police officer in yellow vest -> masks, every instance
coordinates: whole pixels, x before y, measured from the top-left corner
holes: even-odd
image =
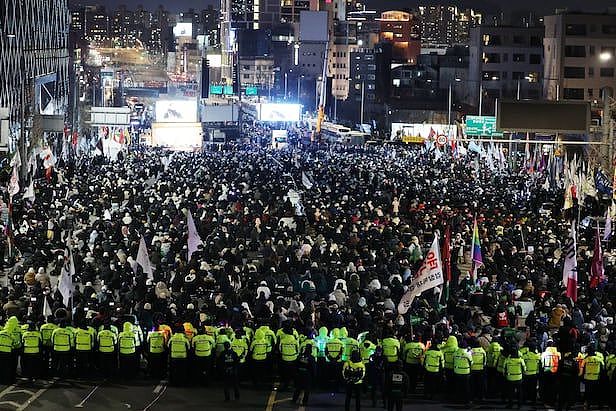
[[[286,390],[289,384],[295,378],[295,371],[296,361],[299,355],[299,342],[293,334],[291,328],[286,328],[280,339],[280,347],[279,347],[281,358],[280,367],[280,372],[282,380],[281,389]]]
[[[458,348],[454,353],[453,358],[453,371],[455,383],[455,387],[457,391],[457,399],[461,401],[464,404],[469,404],[471,399],[470,396],[470,378],[473,361],[471,354],[467,349],[466,341],[463,340]]]
[[[194,336],[191,343],[195,359],[195,363],[193,367],[191,367],[195,374],[195,378],[198,383],[208,384],[210,375],[212,370],[212,360],[215,347],[215,339],[210,335],[205,333],[203,334],[199,334]]]
[[[493,395],[497,391],[499,376],[497,369],[497,365],[498,359],[502,350],[502,346],[499,342],[494,339],[498,338],[495,336],[491,342],[486,350],[486,362],[487,392],[489,396]]]
[[[487,356],[485,350],[480,345],[476,338],[471,341],[472,350],[471,351],[471,355],[473,362],[471,368],[471,389],[473,393],[473,398],[477,400],[483,400],[485,395],[486,376],[485,372],[487,361]]]
[[[105,324],[101,330],[99,331],[97,336],[98,358],[99,367],[104,377],[109,378],[113,376],[117,369],[117,352],[116,348],[117,342],[117,336],[111,329],[110,324]]]
[[[244,371],[243,369],[248,353],[248,338],[245,333],[243,329],[238,329],[231,343],[231,348],[238,355],[240,371],[240,375],[242,375]]]
[[[41,376],[44,378],[48,376],[49,372],[50,361],[52,349],[51,337],[53,332],[58,326],[52,322],[48,321],[40,326],[40,330],[42,342],[42,359]]]
[[[361,358],[359,351],[355,351],[351,354],[351,358],[344,364],[342,374],[344,380],[346,385],[345,408],[345,411],[349,411],[352,397],[355,396],[356,411],[359,411],[361,407],[361,389],[366,372],[365,366]]]
[[[119,355],[119,367],[121,376],[128,379],[133,378],[136,376],[138,368],[138,359],[136,351],[137,347],[137,341],[131,322],[124,322],[123,327],[123,331],[118,335]]]
[[[393,363],[399,360],[400,350],[400,341],[396,338],[393,335],[389,334],[382,340],[381,345],[383,348],[383,354],[386,360],[386,365]]]
[[[342,356],[344,347],[340,339],[338,338],[339,334],[339,330],[335,328],[331,331],[331,335],[326,344],[325,349],[325,353],[327,361],[327,370],[326,374],[328,382],[333,383],[333,390],[337,391],[339,387],[340,378],[342,367]]]
[[[85,376],[90,371],[90,367],[92,360],[92,354],[94,347],[94,339],[84,320],[75,331],[75,350],[77,373],[78,376]]]
[[[18,321],[17,317],[11,316],[7,321],[4,328],[10,335],[13,341],[13,346],[11,358],[12,362],[11,368],[16,368],[18,364],[19,359],[22,349],[22,330]]]
[[[580,372],[580,376],[583,378],[585,389],[585,398],[586,408],[592,407],[593,403],[599,405],[601,400],[599,388],[599,383],[602,372],[604,368],[604,361],[595,351],[594,346],[590,345],[587,349],[588,356],[582,361]]]
[[[168,345],[169,349],[170,361],[169,365],[170,383],[174,385],[184,385],[186,381],[188,369],[188,355],[190,348],[190,343],[183,332],[183,328],[179,327],[169,341]]]
[[[455,336],[449,336],[445,343],[441,348],[445,361],[444,371],[446,380],[448,384],[453,383],[453,357],[458,348],[458,342]],[[453,389],[448,393],[453,394]],[[453,387],[450,385],[450,389]]]
[[[250,346],[250,356],[251,378],[254,386],[256,387],[265,374],[267,366],[268,354],[271,350],[269,346],[269,342],[263,329],[259,328],[255,333],[254,338]]]
[[[16,367],[13,360],[13,340],[11,334],[5,329],[0,329],[0,384],[9,385],[14,384],[16,377]]]
[[[524,398],[532,404],[535,404],[537,397],[537,388],[539,372],[541,364],[541,356],[538,352],[534,341],[529,341],[526,345],[526,349],[522,355],[526,367],[523,380],[524,390]]]
[[[437,344],[432,344],[425,354],[423,363],[425,372],[425,381],[424,396],[429,399],[433,399],[438,389],[441,379],[444,366],[444,356]]]
[[[149,332],[146,338],[146,349],[148,373],[151,377],[161,379],[166,376],[166,366],[167,360],[165,340],[163,332],[158,330],[154,330]]]
[[[57,376],[63,377],[65,378],[69,376],[72,370],[72,352],[74,348],[74,336],[71,330],[67,326],[65,321],[62,321],[59,327],[54,330],[52,334],[53,354],[52,359],[54,364],[53,368]]]
[[[41,357],[41,335],[36,329],[34,323],[28,323],[28,330],[22,333],[23,351],[21,362],[22,376],[31,379],[35,379],[40,377],[41,365],[42,362]]]
[[[522,404],[522,396],[523,398],[522,386],[523,376],[526,369],[525,361],[519,357],[518,349],[513,349],[504,362],[503,369],[503,374],[506,382],[508,395],[508,402],[507,407],[511,408],[513,400],[517,398],[517,405],[519,409]]]
[[[416,335],[412,340],[404,345],[403,352],[404,370],[409,377],[410,393],[414,393],[415,387],[419,378],[425,350],[424,344],[420,341]]]

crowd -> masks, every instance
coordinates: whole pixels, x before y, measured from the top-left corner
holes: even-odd
[[[306,148],[302,150],[271,150],[247,146],[228,146],[224,150],[195,153],[176,153],[147,149],[129,153],[113,163],[99,157],[60,161],[49,179],[36,178],[35,198],[15,195],[10,212],[6,202],[0,204],[0,218],[7,229],[5,265],[10,273],[2,290],[0,345],[0,384],[13,382],[18,370],[23,377],[40,378],[50,375],[87,377],[96,372],[108,377],[134,378],[143,369],[154,378],[168,375],[173,384],[208,383],[216,374],[225,380],[225,398],[239,397],[239,380],[262,382],[264,376],[277,376],[284,390],[294,381],[294,400],[307,401],[315,376],[332,391],[345,387],[347,410],[354,396],[357,410],[366,388],[373,403],[387,399],[387,407],[400,409],[404,397],[416,392],[436,400],[477,401],[496,396],[509,404],[538,400],[565,409],[578,400],[614,407],[614,396],[607,395],[616,385],[616,334],[614,330],[614,264],[608,252],[605,259],[606,282],[590,288],[590,268],[595,231],[592,224],[580,224],[578,239],[578,300],[568,299],[561,284],[564,256],[561,251],[571,225],[568,215],[580,221],[603,215],[608,204],[589,196],[575,200],[573,212],[563,214],[563,189],[556,174],[547,185],[545,172],[529,172],[520,161],[496,169],[469,154],[455,158],[404,148]],[[436,233],[451,232],[451,281],[416,298],[407,314],[398,314],[397,307]],[[483,260],[476,281],[468,274],[473,218],[477,217]],[[139,250],[143,238],[153,272],[146,271]],[[71,295],[57,286],[71,273]],[[189,237],[191,216],[201,242]]]

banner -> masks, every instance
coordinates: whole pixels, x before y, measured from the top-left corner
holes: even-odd
[[[563,250],[564,260],[562,283],[567,288],[566,293],[567,297],[570,297],[573,301],[577,301],[577,254],[575,222],[572,222],[570,236],[566,242]]]
[[[435,236],[430,249],[420,268],[412,280],[407,291],[399,302],[398,309],[399,314],[405,314],[410,307],[415,296],[419,295],[423,292],[443,284],[444,280],[443,275],[443,266],[441,260],[438,241],[438,236]]]

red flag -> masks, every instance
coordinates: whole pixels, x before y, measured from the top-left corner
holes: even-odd
[[[591,266],[591,271],[590,288],[597,288],[601,282],[605,280],[602,251],[600,242],[600,238],[599,227],[597,226],[596,234],[595,239],[594,249]]]
[[[77,146],[78,140],[78,132],[76,131],[74,131],[72,135],[72,144],[74,147]]]
[[[451,245],[450,247],[451,239],[451,228],[448,224],[445,230],[445,233],[442,252],[442,257],[444,268],[445,280],[448,284],[452,279],[451,266]]]

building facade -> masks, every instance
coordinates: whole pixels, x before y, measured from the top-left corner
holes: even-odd
[[[55,98],[56,115],[65,113],[69,91],[69,66],[68,37],[71,14],[68,9],[66,0],[3,0],[0,4],[0,74],[0,107],[7,108],[9,113],[9,122],[13,137],[18,133],[22,118],[20,108],[22,104],[29,107],[28,113],[33,114],[36,106],[34,99],[34,87],[37,77],[52,73],[56,73]]]
[[[380,31],[379,38],[381,42],[389,42],[392,46],[392,57],[395,62],[410,64],[417,64],[417,58],[421,52],[420,29],[416,16],[410,13],[402,11],[388,11],[382,13],[380,19]]]
[[[482,17],[480,14],[471,9],[460,9],[455,6],[449,6],[438,5],[434,6],[419,6],[419,16],[421,23],[421,31],[422,47],[450,46],[469,43],[471,29],[480,25]]]
[[[616,85],[616,13],[594,14],[570,13],[564,13],[544,17],[545,26],[544,51],[545,55],[544,74],[544,93],[548,99],[591,100],[601,99],[602,90],[609,88],[613,96]]]
[[[542,43],[544,31],[542,27],[482,26],[471,29],[471,40],[469,48],[469,79],[466,81],[472,103],[477,108],[482,102],[482,114],[494,114],[495,100],[501,98],[516,99],[518,95],[522,99],[541,99],[542,91],[541,82],[543,70],[543,48]],[[479,98],[481,92],[482,98]]]

